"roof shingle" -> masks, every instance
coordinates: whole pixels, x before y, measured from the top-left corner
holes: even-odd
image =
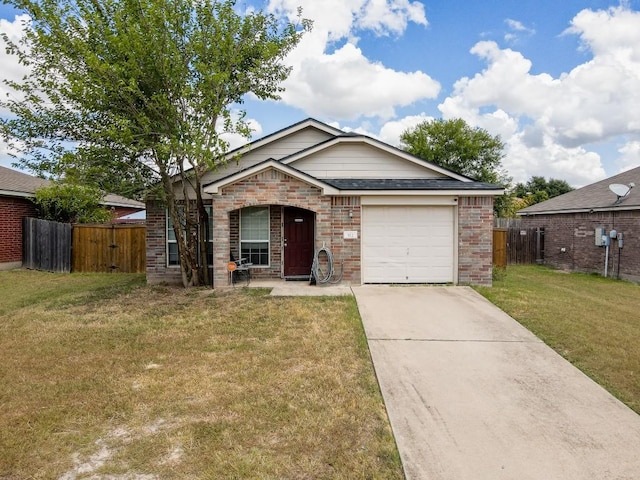
[[[640,166],[630,170],[548,200],[528,207],[517,213],[521,215],[528,215],[562,213],[589,211],[603,211],[640,209]],[[608,187],[612,184],[621,184],[628,185],[635,182],[636,188],[631,189],[628,195],[617,202],[617,196]]]
[[[0,166],[0,195],[18,197],[33,197],[36,190],[50,184],[49,180],[36,177],[8,168]],[[121,196],[113,194],[106,194],[102,202],[108,206],[117,206],[144,209],[145,207],[144,203]]]
[[[450,178],[437,178],[421,179],[324,179],[321,180],[341,190],[449,190],[503,190],[502,186],[486,183],[473,181],[465,182]]]

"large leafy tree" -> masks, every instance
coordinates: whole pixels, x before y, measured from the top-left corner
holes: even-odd
[[[524,206],[529,206],[563,194],[575,190],[564,180],[551,178],[547,181],[544,176],[533,176],[525,183],[517,183],[513,190],[513,194],[517,197],[521,199]]]
[[[403,132],[400,138],[403,149],[430,162],[482,182],[492,183],[505,187],[509,185],[511,180],[502,169],[502,163],[504,145],[499,136],[493,136],[483,129],[470,127],[463,119],[434,119],[422,122],[416,126]],[[495,200],[494,211],[500,217],[508,208],[510,201],[510,196],[506,194]]]
[[[9,51],[19,56],[21,62],[30,67],[31,74],[21,82],[7,82],[16,94],[0,102],[13,116],[0,122],[0,133],[19,153],[19,163],[38,172],[66,172],[77,180],[93,175],[92,168],[102,172],[120,172],[119,180],[126,177],[156,178],[160,187],[157,193],[166,203],[176,236],[184,286],[207,283],[206,241],[208,220],[202,197],[201,182],[204,173],[222,163],[228,145],[219,135],[220,131],[239,133],[249,138],[250,130],[243,113],[236,114],[230,109],[250,93],[262,99],[276,99],[290,70],[283,62],[284,57],[298,42],[302,33],[311,26],[309,22],[283,23],[273,16],[257,11],[240,14],[232,0],[6,0],[9,4],[28,13],[32,20],[24,29],[24,38],[18,45],[4,38]],[[196,202],[183,201],[193,193]]]

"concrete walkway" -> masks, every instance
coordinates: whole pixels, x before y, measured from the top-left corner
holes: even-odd
[[[362,286],[353,288],[364,324],[373,360],[401,456],[407,479],[496,480],[640,479],[640,417],[571,365],[510,317],[468,287],[410,287]]]
[[[270,296],[342,296],[346,295],[351,296],[353,293],[350,286],[346,284],[332,284],[310,285],[308,281],[262,280],[252,280],[248,288],[271,288]]]

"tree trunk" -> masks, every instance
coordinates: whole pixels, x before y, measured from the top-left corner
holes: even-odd
[[[199,275],[202,285],[210,285],[208,263],[208,258],[207,249],[210,232],[209,225],[209,219],[202,195],[201,176],[196,166],[195,171],[195,182],[196,200],[198,224],[199,252]]]

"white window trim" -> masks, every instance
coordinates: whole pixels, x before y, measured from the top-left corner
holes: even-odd
[[[254,206],[245,207],[240,209],[238,231],[239,251],[239,255],[242,256],[242,242],[266,242],[262,239],[256,240],[242,240],[242,213],[245,208],[267,208],[268,228],[268,239],[266,240],[267,246],[267,264],[256,264],[251,267],[254,268],[271,268],[271,243],[270,239],[271,235],[271,206],[258,205]]]
[[[180,261],[178,257],[178,263],[174,264],[170,264],[170,257],[169,244],[177,244],[177,240],[170,240],[169,235],[170,223],[170,219],[169,210],[165,208],[165,235],[166,265],[167,268],[180,268]]]

